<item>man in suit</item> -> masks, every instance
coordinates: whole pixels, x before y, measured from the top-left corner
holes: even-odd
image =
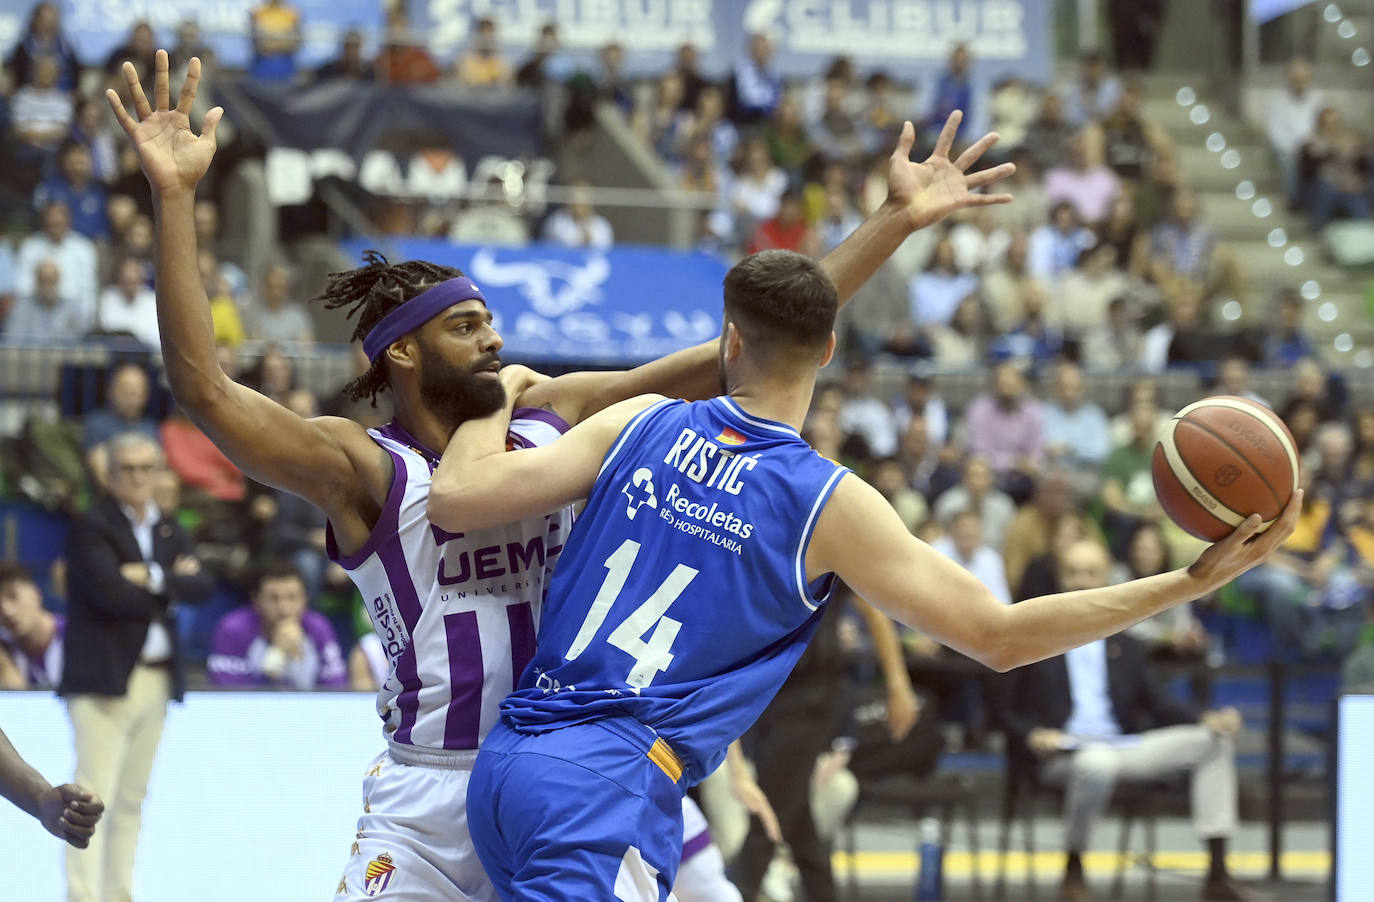
[[[172,520],[163,518],[152,498],[156,475],[165,463],[159,445],[144,434],[130,432],[110,439],[109,493],[72,524],[66,548],[70,585],[64,673],[58,692],[66,698],[76,745],[76,781],[110,802],[108,828],[93,838],[88,853],[67,855],[68,902],[126,902],[129,898],[143,802],[169,699],[181,699],[185,682],[178,654],[175,603],[204,598],[212,584],[193,555],[190,537]]]
[[[1231,879],[1224,863],[1228,839],[1238,823],[1235,737],[1243,723],[1234,708],[1199,713],[1161,691],[1150,679],[1145,648],[1140,642],[1123,633],[1007,673],[1000,695],[1000,714],[1012,753],[1012,765],[1048,784],[1066,786],[1065,806],[1067,865],[1061,892],[1064,899],[1089,899],[1081,861],[1094,822],[1102,815],[1117,781],[1148,781],[1185,771],[1191,774],[1191,806],[1195,829],[1208,845],[1211,860],[1202,895],[1205,900],[1251,900],[1254,895]],[[1102,544],[1086,539],[1068,546],[1059,558],[1059,575],[1064,591],[1095,589],[1109,585],[1110,558]]]

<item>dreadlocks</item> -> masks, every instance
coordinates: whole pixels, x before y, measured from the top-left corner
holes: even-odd
[[[311,301],[322,302],[326,309],[347,308],[347,317],[351,319],[358,313],[357,325],[351,340],[361,342],[384,317],[402,304],[436,284],[464,275],[459,269],[420,261],[410,261],[390,265],[383,255],[372,249],[364,252],[364,266],[344,272],[329,274],[325,289]],[[350,400],[356,402],[368,397],[376,407],[376,395],[389,387],[389,376],[382,357],[371,363],[368,371],[345,386],[343,391]]]

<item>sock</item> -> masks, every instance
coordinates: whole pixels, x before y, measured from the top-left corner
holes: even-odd
[[[1081,853],[1074,851],[1068,851],[1067,854],[1065,873],[1066,877],[1076,877],[1081,879],[1084,873],[1082,864]]]
[[[1227,839],[1223,837],[1210,837],[1207,841],[1210,858],[1209,868],[1207,877],[1208,881],[1217,881],[1226,879],[1228,875],[1225,858],[1227,845]]]

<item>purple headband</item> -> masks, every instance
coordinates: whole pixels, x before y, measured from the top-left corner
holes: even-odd
[[[363,341],[363,349],[369,360],[375,362],[390,344],[406,334],[415,330],[452,305],[468,300],[479,300],[485,305],[486,299],[476,285],[467,277],[456,277],[440,283],[424,291],[388,314],[370,331]]]

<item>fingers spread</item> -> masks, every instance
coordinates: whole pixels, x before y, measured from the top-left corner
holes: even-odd
[[[189,116],[196,98],[201,68],[199,57],[194,57],[189,61],[187,73],[178,102],[177,111]]]
[[[893,152],[893,157],[902,160],[909,160],[915,139],[915,130],[913,125],[909,120],[904,122],[897,145]]]
[[[151,115],[153,111],[145,94],[134,65],[127,61],[123,65],[122,70],[129,88],[136,112],[140,120]]]
[[[947,158],[953,145],[954,139],[962,119],[963,113],[959,110],[955,110],[950,115],[943,127],[937,140],[932,157],[943,157]]]
[[[222,107],[217,106],[208,111],[202,124],[202,137],[207,137],[214,142],[217,127],[223,115],[224,111]]]
[[[169,107],[170,81],[169,72],[169,60],[165,50],[158,50],[155,55],[155,67],[154,98],[157,111],[167,111]]]
[[[1015,199],[1012,195],[1004,193],[990,195],[984,194],[973,194],[968,196],[966,206],[982,206],[1006,204],[1011,202]]]
[[[1015,173],[1015,165],[1011,163],[1005,163],[995,167],[979,171],[966,176],[965,185],[971,189],[994,183],[1010,176]]]
[[[962,153],[953,164],[959,169],[964,172],[977,161],[986,151],[1000,140],[1000,136],[994,131],[984,136]]]

